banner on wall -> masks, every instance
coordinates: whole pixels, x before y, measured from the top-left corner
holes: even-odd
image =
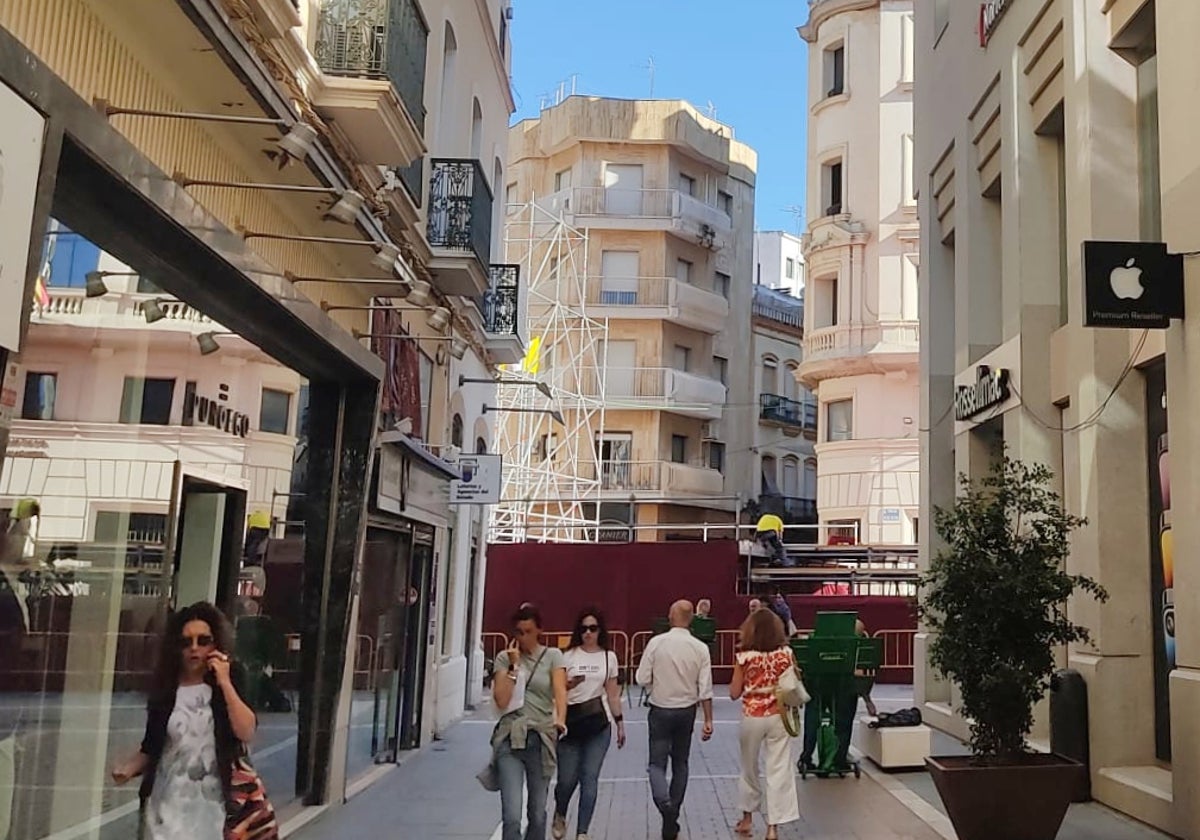
[[[0,83],[0,124],[5,128],[0,134],[0,224],[0,346],[12,351],[18,350],[34,211],[44,138],[45,120],[40,113],[6,85]]]
[[[1164,762],[1171,759],[1171,732],[1169,690],[1169,674],[1175,667],[1175,620],[1173,600],[1173,548],[1170,469],[1165,363],[1160,361],[1145,368],[1147,449],[1150,497],[1148,506],[1150,519],[1151,609],[1154,643],[1154,695],[1156,756]]]

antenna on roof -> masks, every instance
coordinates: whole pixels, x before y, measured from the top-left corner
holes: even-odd
[[[802,232],[804,216],[804,209],[801,205],[792,204],[782,208],[784,212],[791,214],[795,220],[796,230],[796,236],[800,236]]]
[[[712,119],[716,119],[717,113],[717,108],[710,98],[707,102],[705,109],[707,116]]]
[[[653,56],[649,56],[648,59],[647,64],[642,68],[648,70],[649,78],[649,98],[654,99],[655,75],[656,67]]]

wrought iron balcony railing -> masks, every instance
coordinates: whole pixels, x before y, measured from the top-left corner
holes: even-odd
[[[772,513],[784,519],[785,525],[815,524],[818,520],[816,503],[815,499],[810,499],[773,494],[762,494],[759,499],[759,506],[762,513]]]
[[[429,245],[434,248],[472,252],[482,265],[488,266],[490,262],[492,227],[493,197],[482,168],[477,160],[457,159],[433,159],[431,166],[427,237]]]
[[[760,419],[815,432],[817,427],[817,406],[813,403],[794,400],[776,394],[760,394]]]
[[[323,72],[332,75],[385,78],[391,82],[417,128],[423,134],[426,113],[424,103],[425,71],[429,31],[416,0],[321,0],[316,47],[316,59]]]
[[[485,332],[494,335],[508,335],[519,336],[519,283],[520,265],[494,264],[489,267],[490,280],[489,289],[484,295],[482,310],[484,318]]]

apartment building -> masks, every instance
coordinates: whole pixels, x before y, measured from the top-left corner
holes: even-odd
[[[0,775],[12,782],[0,795],[0,834],[29,837],[136,834],[136,789],[112,789],[108,769],[136,743],[160,630],[168,610],[207,597],[238,621],[238,646],[264,643],[272,686],[254,699],[262,724],[255,759],[285,825],[371,781],[370,770],[425,742],[479,698],[482,658],[478,640],[484,557],[483,506],[448,502],[462,485],[464,458],[486,459],[495,419],[485,413],[496,366],[522,359],[520,274],[496,260],[501,224],[493,202],[507,158],[511,9],[503,0],[187,0],[121,3],[64,0],[0,4],[1,218],[3,387],[0,391],[0,500],[19,539],[0,559]]]
[[[904,0],[813,0],[808,22],[798,30],[808,49],[809,93],[808,225],[803,237],[805,268],[805,346],[797,375],[819,400],[817,501],[822,525],[870,544],[914,543],[919,532],[918,409],[918,221],[913,179],[913,4]]]
[[[802,238],[783,231],[757,231],[754,236],[754,283],[772,289],[780,289],[799,299],[803,298],[804,280],[804,250]]]
[[[737,506],[758,493],[752,474],[756,395],[750,376],[753,212],[756,155],[733,137],[733,129],[701,114],[687,102],[626,100],[573,96],[510,130],[507,203],[514,207],[533,201],[587,235],[580,308],[608,327],[596,369],[581,372],[580,392],[604,401],[604,422],[595,439],[602,520],[649,525],[731,520]],[[565,357],[540,360],[543,368],[567,363]],[[653,540],[657,532],[647,529],[640,537]]]
[[[1200,734],[1195,719],[1200,651],[1199,582],[1186,560],[1200,544],[1196,487],[1186,479],[1197,453],[1186,423],[1192,412],[1197,321],[1171,317],[1147,329],[1097,328],[1092,313],[1137,300],[1119,288],[1120,277],[1085,261],[1083,242],[1114,241],[1169,254],[1193,254],[1200,246],[1193,90],[1200,64],[1194,43],[1200,16],[1195,4],[1129,0],[1086,3],[1038,0],[994,5],[981,28],[979,10],[942,2],[923,6],[917,16],[917,166],[922,222],[922,430],[922,511],[953,501],[955,473],[979,476],[992,465],[1001,442],[1011,457],[1052,466],[1067,509],[1089,521],[1073,536],[1067,570],[1096,578],[1111,595],[1103,605],[1083,596],[1068,603],[1068,616],[1091,631],[1091,642],[1064,650],[1064,663],[1082,674],[1087,686],[1091,791],[1096,799],[1179,837],[1200,836]],[[937,679],[924,654],[928,639],[917,637],[917,695],[928,723],[959,733],[966,725],[954,711],[955,688]],[[955,407],[955,394],[971,391],[984,369],[1007,387]],[[936,533],[921,534],[925,560],[939,548]],[[1187,285],[1198,271],[1194,259],[1178,258]],[[1034,738],[1046,738],[1048,712],[1040,708]],[[1168,283],[1169,275],[1146,274],[1147,282]]]

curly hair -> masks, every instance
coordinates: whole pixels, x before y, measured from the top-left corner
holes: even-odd
[[[230,623],[222,611],[211,603],[203,601],[188,606],[169,615],[160,642],[158,660],[149,694],[151,704],[161,703],[174,696],[178,686],[182,662],[180,643],[184,626],[191,621],[202,621],[208,624],[212,634],[216,651],[232,655],[233,645],[233,631]]]
[[[575,622],[569,645],[569,650],[583,645],[582,632],[582,621],[589,616],[593,616],[600,627],[597,642],[603,650],[609,650],[609,635],[605,618],[601,611],[593,607],[587,607],[580,611]]]

